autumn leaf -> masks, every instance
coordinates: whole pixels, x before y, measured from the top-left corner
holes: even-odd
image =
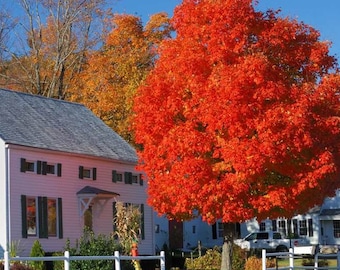
[[[131,121],[133,101],[136,90],[140,84],[142,84],[149,71],[153,68],[157,53],[156,49],[161,41],[169,37],[171,30],[169,19],[166,14],[160,13],[152,16],[147,24],[144,27],[141,20],[138,16],[123,14],[117,14],[113,17],[112,26],[112,30],[107,36],[102,49],[92,53],[87,56],[88,60],[84,70],[73,80],[77,82],[72,88],[72,93],[71,100],[83,103],[112,128],[129,142],[134,143],[133,131],[131,129]]]
[[[143,146],[139,153],[140,167],[147,173],[149,180],[149,203],[160,214],[164,214],[171,218],[188,219],[199,213],[206,222],[213,223],[220,218],[224,222],[239,222],[255,217],[262,218],[283,216],[289,217],[298,212],[303,213],[316,204],[321,204],[325,196],[332,194],[339,185],[339,150],[340,134],[339,117],[340,75],[335,68],[337,64],[334,57],[329,55],[329,43],[321,41],[319,32],[311,27],[290,18],[281,18],[277,12],[271,11],[263,12],[257,11],[250,0],[237,1],[185,0],[176,10],[173,18],[176,34],[175,38],[163,42],[160,47],[160,56],[155,67],[149,74],[144,84],[139,88],[134,103],[134,126],[137,142]]]

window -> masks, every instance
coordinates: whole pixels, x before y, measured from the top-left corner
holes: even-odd
[[[259,226],[259,230],[262,231],[266,231],[266,223],[265,222],[261,222]]]
[[[217,225],[217,233],[218,237],[221,237],[219,238],[223,237],[223,223],[222,222],[218,222]]]
[[[27,161],[26,159],[22,158],[21,159],[21,166],[20,171],[23,172],[35,172],[38,174],[45,175],[49,174],[56,175],[61,178],[61,165],[60,163],[52,164],[54,163],[49,163],[45,161],[39,161],[41,160],[35,161]]]
[[[132,183],[138,183],[138,175],[133,174],[132,177]]]
[[[37,172],[38,174],[47,175],[47,174],[56,175],[60,177],[61,175],[61,164],[59,163],[57,164],[49,163],[45,161],[37,161]]]
[[[282,235],[287,235],[286,230],[286,221],[284,220],[279,220],[278,223],[279,228],[278,228],[280,233],[284,234]]]
[[[91,168],[80,166],[79,167],[79,179],[85,179],[83,178],[87,179],[96,180],[97,171],[96,168]]]
[[[257,238],[257,234],[255,233],[253,233],[249,235],[244,239],[247,241],[251,241],[257,239],[256,236]]]
[[[121,172],[117,172],[116,170],[112,170],[112,182],[123,182],[123,173]]]
[[[300,235],[307,235],[307,224],[306,220],[299,220],[299,231]]]
[[[26,171],[34,172],[35,165],[34,162],[26,162]]]
[[[124,183],[127,184],[132,184],[132,173],[130,172],[125,172],[124,175]]]
[[[47,164],[46,167],[46,173],[49,174],[55,174],[55,165]]]
[[[35,170],[35,162],[33,161],[27,161],[26,159],[22,158],[21,157],[21,162],[20,171],[23,172],[34,172]]]
[[[269,234],[267,233],[257,233],[257,235],[256,239],[261,240],[265,240],[269,238]]]
[[[212,229],[212,239],[217,239],[217,226],[215,222],[211,227]]]
[[[311,238],[313,235],[313,220],[312,219],[308,219],[308,234]]]
[[[133,184],[137,184],[140,183],[138,184],[143,185],[143,181],[142,176],[141,174],[132,174],[132,182]]]
[[[292,222],[293,220],[293,233],[294,235],[298,235],[298,228],[297,219],[293,219]]]
[[[273,235],[273,239],[282,239],[282,237],[280,233],[276,232],[274,232]]]
[[[287,227],[288,235],[291,239],[292,237],[294,238],[296,237],[293,237],[292,231],[292,221],[293,220],[289,219],[287,221]]]
[[[57,199],[44,197],[30,197],[23,195],[21,196],[22,216],[22,237],[26,238],[30,236],[37,236],[40,238],[56,237],[63,238],[62,213],[62,199],[60,198]]]
[[[91,170],[89,169],[84,168],[83,171],[83,178],[91,178]]]
[[[340,220],[335,220],[333,221],[334,237],[336,238],[340,238]]]
[[[277,231],[277,220],[272,220],[272,231]]]
[[[112,170],[112,182],[123,182],[123,180],[125,184],[138,184],[143,185],[143,182],[141,174],[134,174],[131,172],[124,172],[124,173],[116,171],[117,170]]]
[[[56,199],[47,199],[48,213],[47,217],[48,223],[48,236],[57,236],[57,203]]]
[[[34,198],[28,197],[27,199],[26,197],[27,213],[27,235],[32,236],[36,236],[37,232],[37,214],[36,199]]]

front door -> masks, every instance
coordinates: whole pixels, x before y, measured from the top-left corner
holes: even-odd
[[[179,222],[174,220],[170,220],[169,223],[169,241],[170,249],[178,249],[183,248],[183,222]]]

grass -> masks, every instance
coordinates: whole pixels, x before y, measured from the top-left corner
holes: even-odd
[[[310,259],[298,258],[299,259],[294,259],[294,266],[300,267],[307,266],[314,266],[314,259]],[[319,262],[320,267],[326,266],[331,267],[337,267],[337,260],[335,259],[330,259],[324,260],[326,259],[320,259]],[[289,259],[277,259],[277,263],[278,267],[288,267],[289,265]]]

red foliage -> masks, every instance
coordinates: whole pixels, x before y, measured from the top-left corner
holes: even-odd
[[[283,216],[289,217],[298,212],[304,212],[316,204],[320,204],[325,196],[333,193],[336,187],[340,187],[339,177],[340,107],[340,74],[335,70],[336,60],[328,54],[329,43],[319,41],[319,32],[309,26],[287,18],[280,18],[277,12],[269,11],[265,13],[257,11],[250,0],[217,1],[213,0],[186,0],[176,8],[173,21],[177,34],[174,39],[163,42],[159,59],[154,70],[149,75],[144,86],[140,87],[135,102],[136,115],[134,122],[137,143],[143,145],[143,150],[139,152],[141,168],[147,173],[149,180],[149,202],[159,213],[180,219],[191,218],[194,213],[202,215],[204,220],[211,222],[221,218],[225,222],[237,222],[256,216],[260,218]]]

